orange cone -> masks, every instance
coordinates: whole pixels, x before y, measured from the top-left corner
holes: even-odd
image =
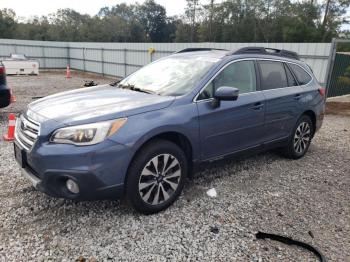
[[[16,119],[15,114],[11,113],[10,115],[9,113],[9,121],[8,130],[8,134],[4,135],[4,140],[7,141],[13,141],[14,139],[15,129],[15,125]]]
[[[70,66],[68,65],[67,64],[66,74],[66,78],[71,78]]]

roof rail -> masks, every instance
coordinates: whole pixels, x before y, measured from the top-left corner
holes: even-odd
[[[280,49],[271,48],[259,47],[246,47],[239,49],[229,54],[229,55],[238,54],[258,54],[269,55],[285,57],[290,58],[297,60],[300,60],[299,56],[296,52]]]
[[[225,51],[229,51],[225,49],[208,48],[185,48],[185,49],[175,52],[176,53],[184,53],[189,52],[204,51],[211,51],[216,50]]]

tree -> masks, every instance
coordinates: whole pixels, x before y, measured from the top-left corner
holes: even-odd
[[[143,25],[147,35],[152,42],[163,42],[166,40],[165,33],[167,29],[167,20],[166,11],[164,7],[154,2],[154,0],[147,0],[141,5],[137,6],[136,10],[139,21]]]
[[[322,37],[322,42],[329,41],[338,34],[339,29],[341,25],[341,24],[350,22],[344,18],[344,17],[350,5],[350,0],[326,0],[326,1],[322,6],[323,14],[324,12],[323,19],[321,29]]]
[[[186,0],[187,4],[185,11],[185,15],[187,16],[190,21],[191,28],[190,37],[190,42],[193,42],[196,31],[196,19],[198,14],[199,4],[199,0]]]
[[[0,10],[0,38],[12,38],[14,35],[15,30],[17,25],[15,19],[16,15],[14,11],[11,9],[5,9],[7,8]]]
[[[152,0],[148,0],[141,4],[120,4],[110,7],[102,7],[98,13],[93,16],[82,14],[71,9],[61,9],[48,16],[35,17],[28,19],[24,22],[19,22],[13,10],[9,9],[0,9],[0,38],[9,38],[43,40],[70,41],[117,42],[235,42],[330,42],[333,37],[349,37],[349,32],[341,32],[342,25],[348,23],[346,12],[350,5],[350,0],[231,0],[186,0],[186,8],[184,14],[179,17],[168,17],[165,8]]]

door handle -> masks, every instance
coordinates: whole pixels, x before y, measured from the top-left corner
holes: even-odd
[[[251,108],[252,110],[256,110],[257,111],[262,109],[264,105],[262,104],[264,103],[258,102],[254,104]]]
[[[300,95],[302,94],[296,94],[294,97],[295,100],[300,100],[302,96]]]

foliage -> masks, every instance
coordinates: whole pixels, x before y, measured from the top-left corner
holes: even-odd
[[[350,66],[346,68],[344,73],[343,75],[338,77],[338,83],[343,84],[341,85],[349,86],[350,84]]]
[[[330,42],[333,37],[349,37],[349,32],[341,32],[340,27],[347,22],[346,12],[350,4],[350,0],[301,0],[297,1],[289,0],[226,0],[222,1],[212,0],[187,0],[187,5],[181,17],[168,17],[165,8],[153,0],[147,0],[142,4],[120,4],[110,7],[104,7],[94,16],[79,13],[71,9],[60,9],[56,13],[40,17],[34,17],[24,22],[19,22],[14,11],[9,9],[0,9],[0,38],[10,38],[40,40],[75,41],[110,42],[246,42]]]

